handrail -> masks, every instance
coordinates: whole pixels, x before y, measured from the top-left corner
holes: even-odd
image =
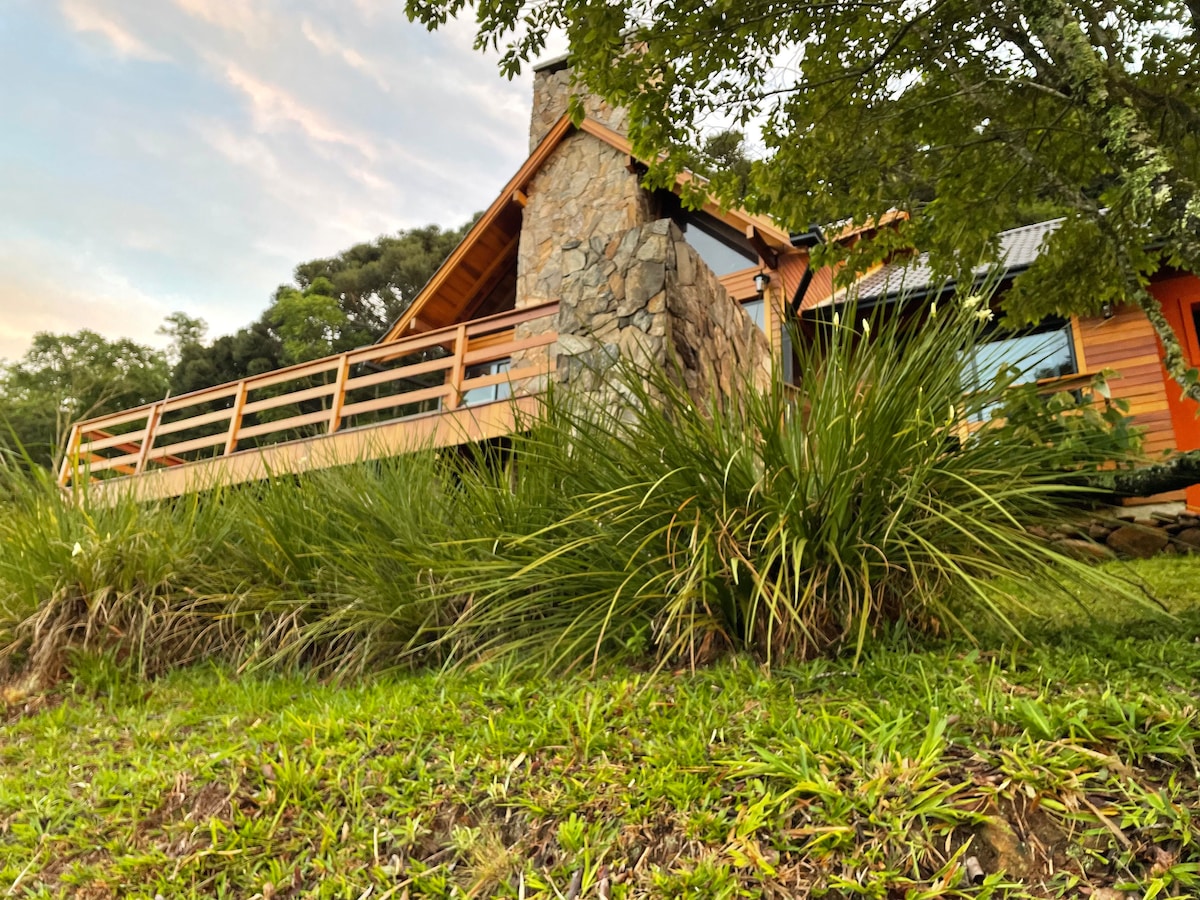
[[[81,421],[72,427],[58,481],[65,488],[82,474],[112,470],[130,478],[157,467],[176,466],[192,461],[184,455],[202,452],[218,457],[236,453],[240,442],[318,425],[326,436],[345,429],[347,419],[435,400],[446,411],[457,408],[467,391],[509,379],[515,382],[545,374],[545,366],[524,366],[501,377],[486,375],[468,379],[465,372],[473,365],[509,358],[521,351],[554,343],[558,336],[551,326],[517,338],[515,327],[554,316],[558,309],[558,301],[511,311],[298,364]],[[249,416],[293,405],[280,420],[244,424]],[[447,356],[405,363],[405,358],[437,348],[447,351]],[[434,379],[442,372],[442,384],[412,383],[411,379],[424,375]],[[348,399],[349,393],[376,388],[370,399]],[[278,391],[252,398],[253,392],[274,388]],[[215,411],[210,404],[219,402],[229,403]],[[405,417],[397,414],[372,425]],[[354,373],[355,367],[366,368],[366,373]],[[210,433],[195,433],[205,427]]]

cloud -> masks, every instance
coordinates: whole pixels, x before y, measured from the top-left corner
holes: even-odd
[[[147,45],[144,41],[136,37],[111,18],[107,17],[84,0],[64,0],[61,8],[63,15],[72,29],[78,32],[89,32],[99,34],[108,40],[112,48],[121,57],[153,62],[164,61],[169,57]]]
[[[107,336],[155,341],[154,330],[168,312],[179,310],[208,319],[216,336],[252,322],[299,262],[329,255],[382,234],[432,223],[454,228],[488,203],[524,158],[529,109],[529,83],[503,81],[490,58],[473,50],[473,28],[458,21],[434,35],[406,21],[400,0],[140,0],[19,0],[0,28],[0,53],[11,68],[26,73],[27,88],[0,103],[0,263],[7,275],[0,287],[0,356],[19,356],[35,330],[71,331],[91,326]],[[144,66],[114,65],[114,54],[124,59],[169,59],[148,77]],[[90,53],[80,34],[94,35],[106,54]]]
[[[365,58],[356,50],[343,44],[330,34],[320,31],[307,16],[301,23],[301,30],[303,35],[323,56],[340,58],[346,65],[370,78],[385,93],[391,91],[391,85],[379,69]]]
[[[0,293],[0,359],[14,360],[23,355],[35,333],[40,331],[73,332],[86,328],[114,337],[118,333],[144,343],[162,345],[162,340],[154,331],[171,309],[171,298],[149,296],[132,284],[126,276],[87,252],[64,258],[59,247],[34,241],[0,247],[0,267],[6,274]]]
[[[262,8],[262,3],[257,5],[249,0],[173,0],[174,5],[190,16],[225,31],[235,33],[250,40],[261,37],[269,30],[270,18]]]
[[[261,130],[271,130],[283,123],[289,123],[298,127],[308,136],[317,142],[344,145],[360,152],[370,160],[378,154],[370,139],[363,136],[351,136],[344,128],[333,125],[324,115],[304,104],[284,90],[260,80],[235,63],[227,62],[223,68],[228,82],[250,100],[256,125]]]

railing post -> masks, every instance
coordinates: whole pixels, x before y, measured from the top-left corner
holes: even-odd
[[[78,423],[72,426],[65,448],[58,479],[59,486],[65,488],[69,481],[73,482],[77,473],[79,452],[82,434],[80,425]]]
[[[460,406],[462,399],[462,385],[465,373],[464,360],[467,345],[466,324],[462,323],[456,329],[453,363],[449,371],[450,392],[446,399],[445,408],[454,410]]]
[[[228,455],[235,452],[238,440],[238,433],[240,429],[248,392],[247,379],[242,379],[239,383],[232,410],[228,435],[223,455]]]
[[[145,468],[155,439],[156,431],[162,415],[162,401],[154,405],[148,414],[146,428],[135,469],[135,475],[141,475]]]
[[[339,361],[332,400],[328,429],[329,434],[336,432],[341,426],[341,412],[344,405],[346,384],[349,377],[350,370],[349,353],[343,353]]]

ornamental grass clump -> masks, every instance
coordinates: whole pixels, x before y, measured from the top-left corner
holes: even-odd
[[[971,432],[1001,397],[1007,378],[963,395],[963,350],[981,337],[984,319],[970,303],[930,309],[917,326],[889,320],[837,321],[806,340],[797,337],[799,386],[749,387],[724,403],[696,403],[670,374],[621,369],[602,403],[560,394],[551,397],[545,417],[513,446],[518,474],[511,492],[481,478],[464,482],[461,503],[488,524],[483,535],[462,540],[426,560],[438,593],[459,598],[465,612],[441,637],[462,652],[539,651],[563,663],[594,659],[609,645],[645,646],[660,659],[701,659],[724,647],[751,651],[768,661],[859,651],[871,636],[897,625],[928,633],[971,630],[981,617],[1004,622],[1015,607],[1011,586],[1035,583],[1043,593],[1059,585],[1101,583],[1093,569],[1063,557],[1026,528],[1062,516],[1081,489],[1064,481],[1054,447],[995,437],[987,427]]]
[[[59,491],[52,476],[0,468],[0,665],[53,679],[80,653],[101,652],[146,674],[208,657],[247,666],[353,674],[401,665],[473,661],[492,655],[522,654],[560,666],[597,661],[602,653],[632,652],[657,661],[700,661],[732,648],[772,661],[860,651],[871,636],[899,627],[930,634],[1005,620],[1017,604],[1009,591],[1100,585],[1102,575],[1057,553],[1026,530],[1028,525],[1060,519],[1081,492],[1064,472],[1061,449],[1008,428],[966,427],[987,418],[1011,378],[962,393],[963,349],[979,338],[984,324],[973,308],[949,305],[908,328],[896,321],[838,322],[796,341],[800,386],[750,386],[722,402],[693,400],[671,373],[618,367],[598,392],[550,391],[542,412],[509,441],[472,448],[426,449],[393,458],[146,503],[127,498],[105,505]],[[1085,430],[1074,437],[1076,465],[1098,462],[1111,447]]]

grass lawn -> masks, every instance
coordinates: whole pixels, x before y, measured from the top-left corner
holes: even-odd
[[[549,676],[509,665],[468,672],[404,674],[337,687],[296,676],[240,676],[202,665],[147,683],[124,677],[103,657],[77,660],[74,682],[49,695],[26,697],[10,688],[0,739],[0,889],[5,896],[140,897],[740,897],[1114,897],[1126,889],[1147,897],[1200,897],[1199,692],[1200,560],[1168,558],[1109,570],[1114,578],[1136,573],[1179,615],[1174,620],[1093,598],[1095,619],[1046,597],[1029,599],[1056,612],[1022,644],[991,635],[976,648],[957,640],[910,651],[897,642],[873,647],[859,665],[822,661],[765,672],[743,659],[696,671],[650,673],[618,667],[589,676]]]

